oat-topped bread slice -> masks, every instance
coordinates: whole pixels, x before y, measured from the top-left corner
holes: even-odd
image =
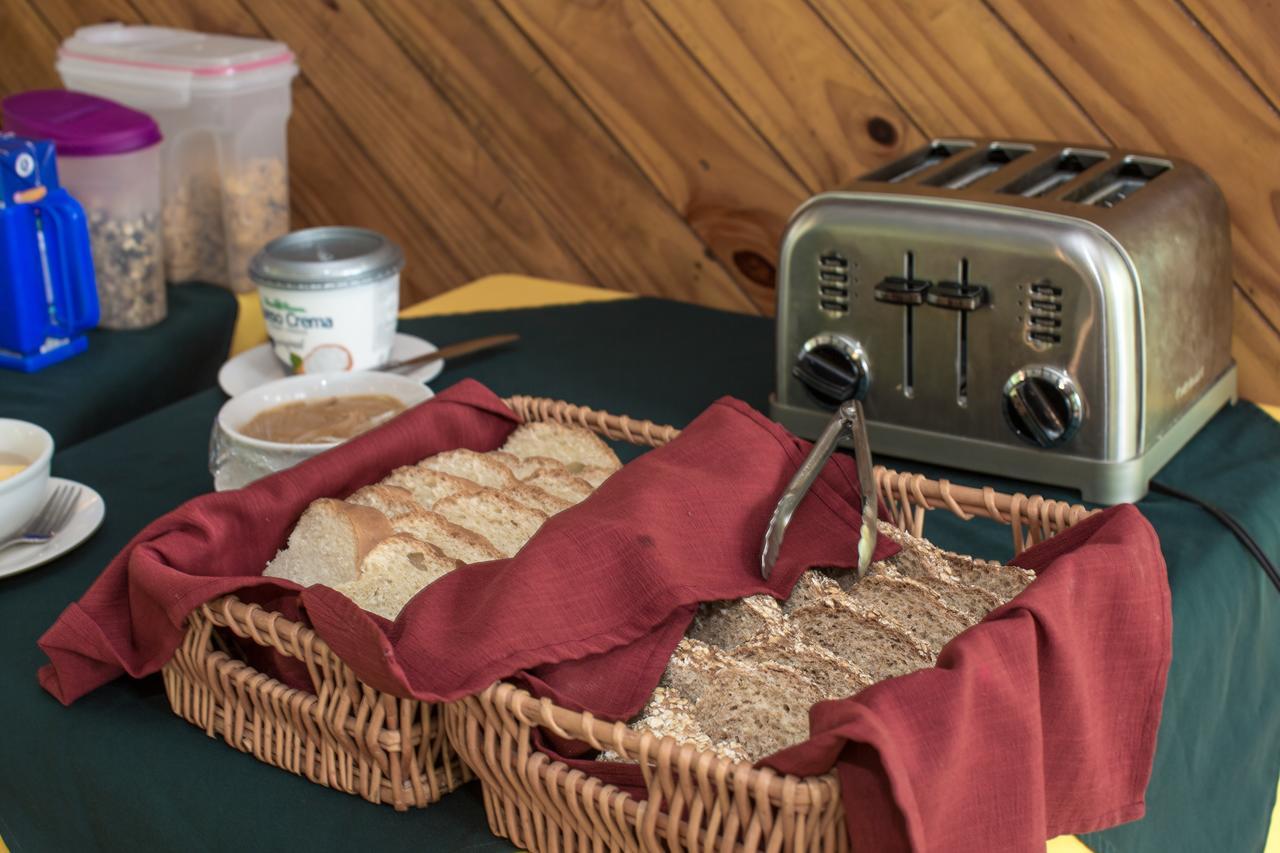
[[[794,668],[778,662],[754,662],[750,665],[738,664],[722,668],[711,674],[699,700],[694,705],[694,718],[713,740],[736,739],[745,749],[748,759],[754,761],[788,746],[804,741],[808,736],[808,713],[811,706],[822,699],[819,689]]]
[[[398,467],[382,481],[382,485],[398,486],[409,491],[415,500],[422,508],[432,509],[438,501],[455,495],[479,491],[482,487],[472,481],[450,474],[415,465]]]
[[[746,754],[741,744],[731,740],[714,740],[705,733],[694,717],[693,705],[675,691],[658,686],[644,708],[628,725],[635,731],[647,731],[658,737],[671,737],[680,742],[691,745],[702,751],[710,751],[733,761],[746,761]],[[625,759],[610,750],[599,754],[598,760],[635,762],[634,758]]]
[[[583,427],[568,426],[554,421],[524,423],[514,431],[500,449],[518,457],[542,456],[555,459],[567,465],[571,472],[586,466],[602,467],[614,470],[622,466],[615,453],[593,432]]]
[[[776,600],[766,595],[760,594],[733,601],[712,602],[701,605],[686,636],[728,651],[764,632],[778,633],[787,630],[782,611]]]
[[[932,543],[888,524],[881,524],[880,532],[901,546],[901,551],[879,564],[884,568],[892,570],[905,577],[916,579],[932,576],[971,584],[995,594],[1003,604],[1020,593],[1035,577],[1033,573],[1019,567],[981,560],[943,550]]]
[[[964,616],[967,623],[971,625],[980,621],[992,610],[1004,603],[995,593],[972,584],[943,578],[931,577],[923,577],[916,580],[939,595],[945,603]]]
[[[536,487],[572,504],[576,504],[590,495],[593,490],[588,482],[566,471],[543,471],[523,481],[525,484]]]
[[[450,521],[485,537],[506,557],[513,556],[534,534],[546,519],[546,514],[526,506],[492,489],[483,489],[448,497],[438,502],[433,509]]]
[[[874,683],[871,676],[853,664],[840,658],[826,649],[804,640],[797,634],[789,632],[784,634],[763,634],[735,648],[731,654],[733,658],[748,665],[767,662],[785,663],[798,671],[817,687],[823,699],[844,698],[855,694]]]
[[[817,602],[834,595],[843,595],[842,591],[837,583],[825,572],[816,569],[804,572],[797,581],[791,592],[790,597],[780,605],[785,613],[789,613],[800,607]]]
[[[266,567],[263,575],[288,579],[305,586],[320,584],[332,586],[357,578],[361,562],[377,543],[393,533],[391,524],[383,514],[373,508],[325,498],[314,501],[301,516],[290,535],[286,546]]]
[[[514,485],[517,481],[515,475],[502,463],[484,454],[466,449],[457,449],[428,457],[419,463],[420,467],[449,474],[466,479],[489,488],[501,489]]]
[[[415,499],[409,490],[398,486],[375,484],[362,487],[347,498],[347,502],[377,509],[387,517],[392,518],[419,510],[421,506]]]
[[[573,503],[556,496],[536,486],[526,483],[518,483],[515,485],[502,489],[501,492],[520,503],[542,512],[549,516],[571,507]]]
[[[379,542],[362,562],[360,577],[334,587],[366,610],[394,620],[406,604],[423,588],[457,566],[457,562],[447,557],[436,547],[403,533],[397,533]]]
[[[886,617],[903,626],[927,643],[934,654],[970,624],[961,613],[946,604],[938,594],[919,582],[910,579],[877,572],[868,574],[859,581],[854,573],[848,573],[837,578],[837,582],[853,605]]]
[[[436,512],[419,508],[412,512],[392,519],[392,525],[397,532],[408,534],[441,550],[445,556],[466,564],[484,562],[503,558],[503,554],[487,539],[480,534],[455,524]]]
[[[865,672],[876,682],[931,666],[935,659],[927,645],[904,629],[870,613],[861,610],[844,601],[833,598],[795,610],[790,616],[789,623],[805,641],[823,648]]]
[[[684,637],[676,647],[659,682],[660,686],[671,690],[692,701],[700,698],[710,675],[726,666],[735,665],[735,658],[723,650],[697,639]]]

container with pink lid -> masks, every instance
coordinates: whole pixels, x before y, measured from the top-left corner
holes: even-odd
[[[101,97],[62,90],[38,90],[9,95],[0,104],[4,129],[24,137],[53,141],[60,184],[85,208],[100,306],[100,326],[113,329],[130,329],[151,326],[166,317],[166,303],[161,231],[160,131],[152,117]]]
[[[249,261],[264,244],[289,231],[286,127],[291,108],[291,81],[298,71],[293,55],[282,42],[208,34],[159,27],[104,24],[79,29],[60,48],[56,65],[66,87],[115,100],[154,116],[164,136],[161,152],[164,197],[163,228],[167,276],[172,282],[203,281],[222,284],[241,292],[254,289],[248,274]]]

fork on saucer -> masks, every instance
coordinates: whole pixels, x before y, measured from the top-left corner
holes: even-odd
[[[74,513],[80,497],[80,489],[77,485],[63,484],[57,486],[38,514],[27,524],[25,532],[0,542],[0,552],[14,545],[32,544],[42,544],[48,542],[62,530]]]

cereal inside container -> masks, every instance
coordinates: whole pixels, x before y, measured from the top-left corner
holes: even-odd
[[[132,329],[150,326],[163,320],[167,313],[161,230],[160,130],[150,116],[100,97],[60,90],[37,90],[10,96],[3,101],[4,127],[21,135],[52,140],[57,152],[57,167],[62,185],[85,209],[100,306],[100,326],[112,329]]]
[[[146,26],[107,24],[81,28],[60,47],[57,67],[67,87],[109,97],[152,114],[166,138],[161,151],[164,199],[162,221],[167,279],[174,282],[200,281],[220,284],[242,293],[255,288],[247,273],[250,259],[269,241],[289,231],[286,126],[291,109],[291,82],[298,69],[291,52],[280,42]]]

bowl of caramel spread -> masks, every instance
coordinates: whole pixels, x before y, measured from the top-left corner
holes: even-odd
[[[238,488],[263,476],[286,468],[386,423],[401,412],[432,397],[431,389],[405,377],[385,373],[357,372],[291,376],[254,388],[226,402],[215,421],[210,447],[210,468],[217,490]]]

